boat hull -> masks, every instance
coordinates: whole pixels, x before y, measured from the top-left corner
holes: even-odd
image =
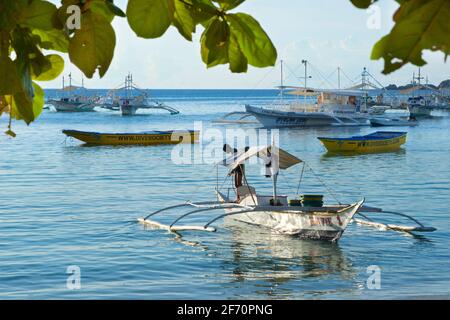
[[[224,209],[228,216],[224,219],[228,219],[268,228],[279,234],[290,235],[305,239],[335,241],[339,240],[354,216],[363,205],[364,200],[351,205],[335,207],[331,206],[327,206],[318,208],[306,207],[292,207],[288,206],[280,207],[276,207],[272,206],[268,207],[260,206],[254,211],[240,213],[242,209],[236,208]],[[230,199],[218,192],[219,200],[225,203]],[[247,197],[240,203],[249,205],[252,197]]]
[[[432,109],[431,107],[421,106],[409,106],[410,112],[412,117],[413,117],[420,118],[418,117],[427,118],[432,117]]]
[[[63,130],[63,133],[70,137],[77,139],[89,145],[172,145],[182,143],[196,143],[199,139],[199,131],[174,131],[160,132],[136,133],[104,133],[88,132],[72,130]]]
[[[365,126],[369,125],[368,117],[362,114],[349,114],[341,113],[343,114],[320,112],[293,112],[272,110],[250,106],[246,105],[246,112],[254,116],[264,127],[269,128],[292,127],[310,127],[333,126]]]
[[[344,138],[318,138],[329,152],[340,153],[371,153],[384,152],[395,151],[399,149],[402,145],[406,143],[407,133],[402,133],[394,137],[389,138],[371,139],[365,139],[363,136],[359,139],[355,137],[346,139]]]
[[[58,112],[93,112],[95,107],[95,105],[91,103],[70,102],[54,100],[50,100],[48,103],[54,106],[55,110]]]
[[[419,122],[415,121],[403,120],[383,119],[376,119],[376,118],[370,120],[372,126],[375,127],[394,126],[401,126],[405,127],[406,126],[410,127],[417,126]]]
[[[362,202],[351,206],[338,213],[325,212],[321,211],[288,211],[290,210],[276,212],[270,211],[258,211],[229,216],[228,219],[232,219],[250,224],[262,226],[271,229],[277,233],[294,236],[305,239],[323,240],[330,241],[335,241],[339,240],[353,217],[362,205]],[[228,211],[232,213],[233,209]]]

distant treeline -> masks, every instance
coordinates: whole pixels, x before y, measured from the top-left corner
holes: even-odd
[[[450,79],[442,82],[437,86],[432,84],[428,84],[429,87],[436,89],[450,89]],[[412,83],[404,86],[398,86],[394,84],[391,84],[386,87],[387,90],[404,90],[413,87]]]

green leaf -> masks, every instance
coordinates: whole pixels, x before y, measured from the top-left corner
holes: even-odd
[[[127,16],[129,24],[132,29],[139,37],[148,38],[159,38],[165,33],[171,24],[172,20],[169,9],[168,0],[129,0],[127,8]]]
[[[248,68],[248,61],[244,54],[243,54],[238,42],[234,35],[231,35],[230,38],[228,51],[230,70],[234,73],[243,73],[247,72]]]
[[[8,112],[9,108],[9,103],[8,103],[6,98],[5,97],[5,96],[0,95],[0,117],[4,112]]]
[[[192,35],[196,29],[196,23],[193,12],[193,8],[178,0],[173,0],[169,3],[171,4],[170,9],[173,10],[172,22],[182,36],[189,41],[192,41]]]
[[[450,52],[450,24],[448,23],[450,15],[450,1],[446,0],[409,0],[403,4],[396,15],[397,22],[389,34],[380,40],[374,47],[372,53],[372,59],[378,59],[383,58],[385,61],[385,67],[383,73],[388,74],[400,68],[407,63],[411,63],[418,66],[422,66],[427,63],[422,57],[423,50],[441,51],[448,55]]]
[[[126,15],[120,8],[115,5],[114,6],[113,0],[106,0],[106,3],[111,12],[117,16],[122,17],[126,17]]]
[[[40,86],[33,82],[32,84],[33,92],[32,96],[28,96],[25,92],[18,93],[13,96],[12,107],[12,115],[18,120],[24,120],[28,124],[35,120],[41,114],[44,104],[44,92]]]
[[[16,137],[16,134],[10,129],[8,129],[5,133],[5,134],[10,136],[14,138]]]
[[[277,52],[272,42],[260,25],[254,18],[249,15],[242,13],[235,14],[230,14],[225,17],[230,23],[231,34],[235,37],[243,53],[247,59],[248,63],[256,67],[274,66],[277,58]]]
[[[169,0],[169,11],[172,17],[172,23],[183,37],[189,41],[192,41],[192,35],[196,30],[196,26],[201,23],[203,24],[215,17],[219,15],[217,9],[210,0]]]
[[[37,83],[33,82],[34,93],[33,104],[33,113],[35,117],[35,119],[38,118],[41,113],[42,113],[43,107],[45,103],[45,94],[43,90]]]
[[[227,22],[219,18],[214,18],[207,28],[203,33],[201,39],[201,55],[204,62],[209,68],[220,64],[224,64],[228,63],[228,44],[230,33],[230,29]]]
[[[373,3],[377,1],[378,0],[351,0],[352,3],[357,7],[362,9],[366,9],[372,5]]]
[[[213,0],[218,3],[219,3],[221,8],[226,11],[228,11],[233,9],[237,7],[241,4],[247,0]]]
[[[116,41],[115,33],[109,22],[102,16],[93,12],[88,11],[82,14],[81,25],[81,29],[75,31],[74,37],[70,39],[69,50],[69,55],[70,59],[87,77],[92,78],[98,68],[100,77],[103,77],[110,65],[113,57]]]
[[[53,80],[59,76],[62,72],[64,69],[64,61],[61,56],[54,54],[50,54],[52,55],[47,55],[46,58],[49,62],[51,64],[51,68],[35,77],[33,77],[34,80],[39,81],[48,81]]]
[[[11,31],[16,25],[20,18],[22,12],[27,5],[28,7],[28,0],[0,0],[0,30],[7,31]]]
[[[0,56],[0,68],[2,75],[0,78],[0,95],[11,95],[18,92],[22,90],[20,77],[17,70],[16,66],[12,60],[7,56]]]
[[[39,36],[40,40],[39,46],[44,49],[57,51],[67,53],[69,48],[69,38],[65,32],[61,30],[53,29],[48,31],[38,30],[40,29],[35,29],[31,31],[35,35]]]
[[[193,16],[196,23],[204,23],[216,16],[220,16],[220,12],[216,6],[210,1],[212,0],[190,0],[193,4]]]
[[[32,0],[30,4],[23,10],[19,23],[24,26],[45,30],[50,30],[54,28],[54,19],[57,13],[57,9],[55,5],[49,2],[41,0]]]
[[[107,4],[108,2],[104,0],[95,0],[97,1],[93,1],[89,2],[89,8],[91,11],[103,16],[110,24],[112,22],[115,16],[115,15],[108,6]]]

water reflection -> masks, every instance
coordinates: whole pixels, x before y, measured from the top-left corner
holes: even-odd
[[[286,279],[302,277],[319,277],[330,274],[338,274],[345,279],[350,279],[354,275],[350,261],[346,258],[338,244],[322,241],[303,240],[290,236],[275,234],[266,229],[253,226],[230,219],[226,219],[223,226],[230,231],[230,235],[232,242],[233,258],[232,263],[236,266],[235,271],[236,279],[249,279],[261,277],[254,273],[254,271],[266,270],[264,277],[273,277],[281,280]],[[271,274],[270,275],[270,271],[275,271]]]
[[[322,160],[325,160],[329,158],[353,158],[364,157],[366,158],[372,156],[376,158],[380,156],[386,157],[391,155],[395,157],[396,156],[402,156],[406,155],[406,150],[402,148],[400,149],[395,151],[391,151],[364,153],[353,153],[351,152],[345,153],[327,152],[322,155]]]

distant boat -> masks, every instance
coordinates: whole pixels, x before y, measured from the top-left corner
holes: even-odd
[[[405,94],[413,94],[408,99],[407,103],[412,116],[417,117],[423,117],[427,118],[432,117],[432,111],[436,109],[437,110],[445,109],[449,108],[449,100],[446,96],[444,91],[441,91],[428,85],[428,76],[426,84],[422,84],[421,80],[426,78],[421,76],[421,70],[419,67],[419,72],[417,77],[413,73],[412,87],[406,89],[401,91],[400,93]]]
[[[125,79],[125,86],[119,89],[111,90],[101,103],[96,104],[102,108],[116,111],[120,111],[123,116],[132,116],[136,115],[137,110],[141,109],[164,110],[173,115],[179,114],[180,112],[174,108],[166,105],[164,103],[148,98],[147,92],[138,88],[134,83],[132,75],[128,74]],[[123,92],[123,96],[119,96],[119,92]]]
[[[370,119],[371,124],[373,127],[392,126],[417,126],[418,122],[415,117],[411,117],[409,110],[405,109],[385,109],[382,113],[378,113]]]
[[[380,118],[374,118],[370,120],[371,124],[373,127],[394,126],[410,126],[408,127],[418,126],[419,122],[416,120],[408,119],[410,120],[404,119],[400,119]]]
[[[66,87],[64,84],[64,76],[63,79],[63,87],[62,91],[65,96],[61,98],[57,99],[49,99],[47,102],[48,104],[53,106],[57,112],[93,112],[95,107],[96,107],[97,97],[90,97],[86,95],[74,94],[80,90],[85,90],[83,83],[81,87],[73,86],[72,83],[72,76],[73,75],[69,74],[69,86]],[[65,93],[68,92],[68,95]]]
[[[366,79],[368,73],[364,68],[362,84],[345,90],[337,89],[312,89],[307,86],[308,75],[307,70],[308,61],[304,60],[302,62],[305,66],[305,84],[304,88],[287,86],[283,86],[283,75],[280,88],[281,90],[281,102],[277,104],[272,108],[258,107],[250,105],[245,106],[246,113],[255,117],[264,127],[269,128],[306,127],[327,126],[366,126],[370,125],[367,111],[368,101],[368,94],[366,88],[367,84]],[[287,92],[287,94],[297,96],[296,100],[284,100],[283,95],[285,89],[294,89],[294,91]]]
[[[379,131],[377,132],[363,136],[356,136],[348,138],[332,138],[320,137],[318,138],[326,148],[328,151],[338,153],[366,153],[385,152],[398,150],[406,142],[407,132],[385,132]]]
[[[63,130],[62,132],[69,137],[72,137],[84,142],[89,145],[162,145],[160,144],[170,145],[182,143],[195,143],[199,141],[199,131],[155,131],[136,133],[105,133],[89,132],[73,130]]]
[[[412,97],[408,98],[408,107],[411,111],[411,115],[415,117],[431,117],[431,114],[433,110],[433,106],[431,104],[430,100],[422,96],[418,96],[416,97]]]
[[[71,98],[62,98],[58,100],[56,99],[50,99],[47,103],[53,106],[57,112],[90,112],[94,111],[95,105],[92,100],[87,100],[82,97],[75,97]]]

